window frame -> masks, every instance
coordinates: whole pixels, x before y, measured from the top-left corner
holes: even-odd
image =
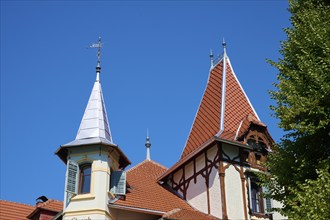
[[[250,181],[249,183],[250,187],[250,199],[249,197],[250,203],[250,207],[251,213],[263,214],[265,213],[264,206],[264,199],[262,195],[263,191],[262,187],[258,185],[258,181],[256,177],[249,177]]]
[[[79,164],[79,178],[78,193],[79,195],[86,194],[92,193],[91,192],[92,174],[92,164],[90,163]],[[88,190],[84,192],[86,177],[89,177],[89,181]],[[91,170],[90,171],[88,174],[84,174],[84,171],[87,169]]]
[[[269,201],[270,207],[267,207],[267,199],[270,199],[264,197],[264,192],[266,192],[266,188],[263,187],[259,185],[259,181],[257,177],[254,173],[250,172],[246,172],[246,176],[248,181],[248,204],[249,212],[251,216],[255,216],[259,218],[270,218],[272,215],[272,210],[271,210],[273,205],[271,200]],[[252,190],[253,185],[257,187],[256,191]],[[254,192],[255,196],[252,195]],[[271,208],[270,209],[270,210],[267,209]]]

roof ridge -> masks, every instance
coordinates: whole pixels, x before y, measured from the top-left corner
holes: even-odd
[[[19,205],[23,205],[27,206],[36,207],[33,205],[24,203],[12,201],[7,200],[3,199],[0,199],[0,203],[2,200],[3,202],[14,203]]]
[[[136,165],[127,170],[126,172],[131,172],[142,165],[148,162],[150,162],[162,168],[167,170],[168,168],[161,164],[153,160],[148,160],[146,159],[142,161]]]
[[[165,166],[153,160],[149,160],[149,162],[151,162],[158,166],[167,170],[168,168]]]
[[[53,202],[55,202],[64,203],[62,201],[54,199],[48,199],[47,201],[40,203],[40,206],[38,207],[42,207],[47,205]]]

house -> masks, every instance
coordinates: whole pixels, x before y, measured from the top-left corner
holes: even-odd
[[[96,68],[96,79],[75,140],[61,146],[57,149],[56,154],[67,167],[63,206],[61,211],[54,215],[54,219],[79,220],[105,219],[110,220],[132,219],[136,220],[169,219],[187,220],[192,219],[283,219],[284,217],[272,211],[272,207],[281,206],[275,201],[263,198],[263,192],[267,190],[258,185],[257,172],[268,173],[267,168],[263,164],[266,160],[274,141],[268,131],[266,126],[259,118],[236,76],[226,51],[226,44],[223,42],[223,56],[215,61],[211,53],[211,66],[206,87],[181,156],[178,162],[168,169],[150,158],[150,139],[147,135],[146,144],[147,155],[145,160],[129,169],[124,169],[132,163],[118,145],[113,142],[102,91],[100,79],[101,70],[100,51],[102,46],[100,38],[98,43],[92,45],[98,49],[98,60]],[[42,210],[42,205],[28,215],[31,220]]]
[[[264,189],[258,185],[257,172],[267,172],[267,168],[262,165],[270,151],[273,140],[267,129],[266,125],[262,123],[242,87],[235,74],[226,51],[226,44],[223,43],[223,57],[218,60],[214,60],[211,54],[211,65],[208,81],[188,138],[180,159],[175,165],[168,169],[150,159],[150,138],[146,139],[147,156],[145,161],[125,171],[130,162],[126,155],[117,145],[113,143],[102,92],[100,80],[101,65],[100,58],[101,40],[93,46],[98,47],[98,61],[96,69],[96,80],[84,114],[75,140],[60,147],[56,152],[60,159],[67,165],[65,194],[65,198],[62,217],[66,220],[73,219],[253,219],[282,219],[283,217],[271,211],[271,207],[278,204],[274,201],[262,197]]]

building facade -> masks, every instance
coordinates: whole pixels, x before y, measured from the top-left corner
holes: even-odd
[[[271,150],[273,140],[265,124],[261,122],[235,74],[226,51],[226,44],[223,42],[223,55],[221,59],[213,60],[212,54],[208,81],[180,160],[169,169],[150,159],[150,138],[146,139],[147,156],[145,161],[125,171],[130,162],[122,150],[113,142],[104,102],[100,80],[101,67],[100,58],[101,41],[94,45],[98,50],[98,61],[96,69],[96,79],[75,140],[60,147],[56,152],[59,157],[67,166],[63,210],[56,218],[68,220],[97,219],[115,220],[124,219],[281,219],[285,218],[272,211],[273,207],[280,206],[274,201],[263,198],[263,192],[267,191],[259,185],[256,173],[268,173],[267,168],[263,164]]]

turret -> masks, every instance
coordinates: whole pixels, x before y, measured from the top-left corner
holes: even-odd
[[[98,59],[96,69],[96,79],[86,108],[79,127],[75,140],[61,146],[56,152],[59,157],[67,166],[64,197],[63,220],[74,219],[111,219],[111,214],[108,207],[108,201],[115,197],[113,190],[118,181],[112,181],[118,178],[125,177],[125,175],[118,176],[118,174],[123,174],[122,170],[131,163],[128,159],[116,144],[113,143],[101,86],[100,79],[101,66],[100,64],[101,37],[99,41],[90,47],[98,49]]]

